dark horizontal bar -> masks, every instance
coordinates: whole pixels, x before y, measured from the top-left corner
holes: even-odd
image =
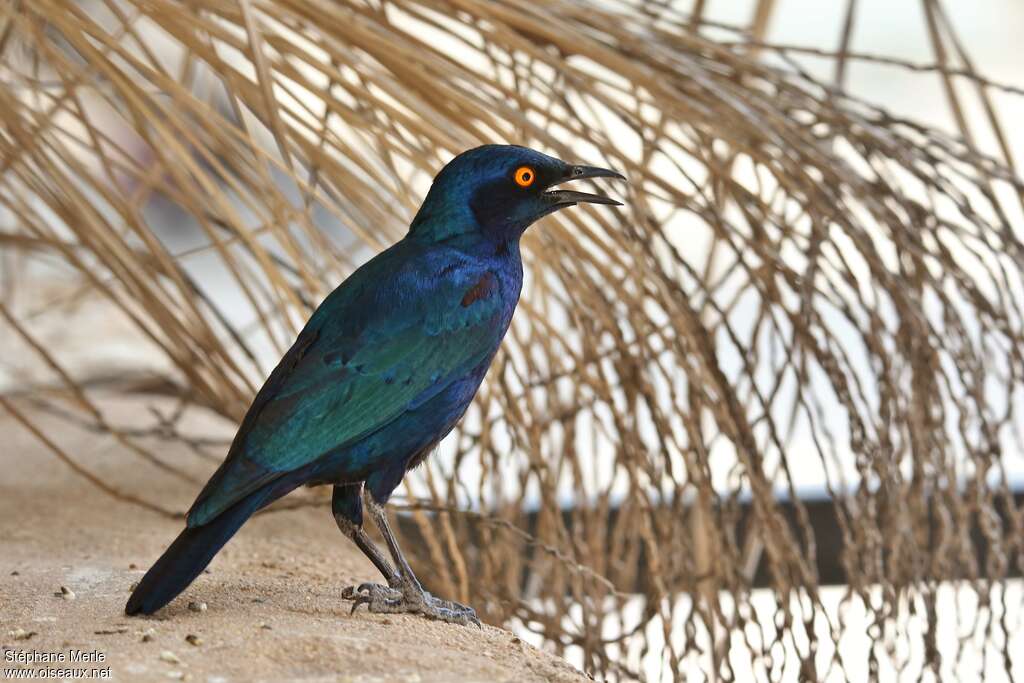
[[[843,538],[834,501],[826,498],[800,499],[814,537],[818,585],[845,585],[850,583],[842,562]],[[988,544],[977,523],[975,514],[971,513],[971,541],[979,574],[984,576],[988,558]],[[776,504],[794,536],[801,544],[801,551],[807,553],[807,548],[803,546],[803,533],[798,523],[797,506],[790,500],[779,500]],[[399,521],[404,538],[414,539],[410,549],[422,557],[426,549],[418,542],[419,530],[410,518],[401,514]],[[739,547],[743,547],[753,512],[749,501],[739,503],[737,536]],[[996,511],[1004,533],[1013,533],[1013,523],[1007,511],[1007,495],[994,493]],[[751,586],[756,588],[773,587],[768,565],[763,552]],[[641,551],[636,574],[638,584],[630,588],[620,586],[621,591],[642,593],[648,592],[645,578],[647,574],[646,559]],[[969,578],[968,567],[953,567],[947,576],[926,576],[935,580],[955,580]],[[1023,576],[1020,557],[1010,557],[1006,576],[988,578],[1009,578]],[[938,522],[933,501],[928,501],[929,534],[933,537],[937,534]],[[523,527],[531,536],[535,535],[539,517],[537,512],[526,514]],[[875,494],[874,505],[882,519],[888,513],[883,496]],[[1024,490],[1010,491],[1015,509],[1024,508]],[[613,528],[619,511],[615,507],[609,511],[608,528]],[[563,510],[564,524],[571,530],[573,523],[571,510]],[[481,523],[479,517],[467,514],[463,521],[472,527]],[[528,582],[529,576],[523,576],[524,587]],[[537,549],[529,548],[526,552],[531,553]],[[473,533],[474,539],[479,539],[479,534]]]

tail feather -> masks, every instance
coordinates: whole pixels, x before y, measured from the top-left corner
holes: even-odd
[[[186,588],[207,566],[213,558],[250,516],[266,502],[270,491],[262,490],[249,495],[204,525],[185,528],[145,575],[131,595],[125,607],[126,614],[150,614],[163,607]]]

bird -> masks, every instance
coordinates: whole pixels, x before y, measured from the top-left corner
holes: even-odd
[[[183,592],[253,513],[303,485],[333,485],[331,508],[338,527],[378,569],[387,584],[369,582],[344,588],[341,596],[375,613],[409,613],[461,625],[481,623],[471,607],[430,595],[416,578],[389,525],[385,506],[406,472],[420,464],[461,419],[476,394],[509,327],[521,293],[524,274],[519,241],[527,228],[545,215],[583,203],[622,206],[612,197],[558,188],[566,181],[625,177],[610,169],[568,163],[525,146],[489,144],[456,155],[435,177],[405,236],[358,268],[320,303],[255,397],[230,445],[225,459],[200,492],[186,515],[186,526],[138,583],[125,606],[126,615],[153,614]],[[390,560],[364,530],[364,507],[384,539]]]

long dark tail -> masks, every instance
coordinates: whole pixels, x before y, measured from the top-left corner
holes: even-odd
[[[131,595],[125,607],[126,614],[150,614],[163,607],[186,588],[207,566],[211,560],[254,512],[274,498],[269,490],[264,489],[251,494],[204,525],[185,529],[147,572]]]

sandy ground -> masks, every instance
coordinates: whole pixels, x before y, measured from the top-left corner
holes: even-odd
[[[482,630],[429,621],[417,616],[349,614],[350,604],[340,598],[343,586],[377,578],[374,568],[338,533],[327,508],[278,511],[254,517],[212,563],[209,570],[155,618],[127,618],[122,611],[131,586],[180,529],[181,523],[112,499],[69,470],[0,408],[0,645],[0,680],[8,678],[13,659],[39,653],[59,653],[66,662],[34,664],[33,669],[95,668],[118,681],[348,681],[578,681],[589,680],[564,661],[527,645],[507,631],[485,625]],[[108,437],[83,435],[74,438],[76,458],[98,466],[121,486],[132,486],[177,509],[185,509],[198,486],[162,475]],[[102,661],[71,663],[72,651],[95,652]],[[194,468],[199,476],[212,470],[215,463],[199,460]],[[189,603],[206,603],[205,611],[190,610]],[[43,427],[55,429],[53,420],[38,418]],[[56,595],[64,586],[74,597]]]

